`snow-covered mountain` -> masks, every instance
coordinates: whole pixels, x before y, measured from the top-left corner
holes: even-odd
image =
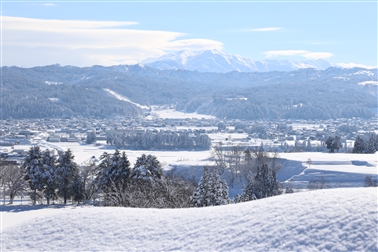
[[[271,60],[257,61],[237,55],[233,55],[221,52],[217,50],[207,50],[205,51],[182,51],[166,54],[156,59],[148,59],[142,62],[144,65],[161,70],[174,69],[172,70],[182,69],[201,72],[215,72],[224,73],[233,71],[242,72],[257,72],[280,71],[291,71],[303,68],[314,68],[318,70],[323,70],[333,65],[325,60],[321,59],[304,61],[288,60]]]

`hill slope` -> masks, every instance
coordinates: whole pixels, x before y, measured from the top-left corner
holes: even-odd
[[[377,108],[377,70],[329,68],[325,70],[303,69],[290,72],[260,72],[200,73],[196,71],[178,70],[161,70],[139,65],[127,66],[123,65],[107,67],[97,66],[83,68],[68,66],[53,65],[49,66],[31,68],[3,67],[1,72],[2,110],[2,118],[38,118],[72,116],[97,117],[129,116],[133,117],[142,113],[142,109],[154,105],[176,105],[179,110],[209,114],[222,118],[254,119],[273,118],[322,119],[346,117],[373,117],[372,109]]]
[[[245,203],[214,207],[183,209],[143,209],[100,207],[68,207],[61,209],[23,211],[23,207],[3,207],[3,220],[7,221],[6,227],[3,231],[1,243],[4,251],[36,250],[63,251],[115,250],[119,251],[142,250],[148,251],[157,250],[207,251],[212,250],[229,251],[233,250],[254,251],[266,250],[271,251],[377,251],[378,224],[377,207],[377,188],[340,188],[283,195]],[[40,216],[15,225],[9,223],[26,215],[36,215],[34,211],[41,211]]]

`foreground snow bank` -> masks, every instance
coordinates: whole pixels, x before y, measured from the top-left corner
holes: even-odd
[[[326,250],[335,251],[377,251],[378,224],[377,215],[377,188],[339,188],[290,194],[234,205],[203,208],[181,209],[143,209],[100,207],[83,207],[54,209],[48,214],[6,227],[2,234],[2,251],[36,250],[61,251],[74,250],[115,250],[120,251],[143,250],[186,250],[219,250],[223,251],[236,250],[261,251],[259,250],[296,251]],[[12,212],[2,212],[2,218],[16,219],[29,212]],[[3,211],[8,207],[2,207]],[[30,212],[42,210],[31,210]]]

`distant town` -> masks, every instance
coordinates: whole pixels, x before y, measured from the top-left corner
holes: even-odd
[[[117,141],[126,135],[161,134],[184,134],[190,138],[194,138],[200,135],[209,135],[213,146],[221,142],[226,143],[241,144],[247,147],[264,145],[267,150],[281,152],[326,151],[325,142],[329,136],[339,136],[343,146],[339,152],[350,152],[357,136],[368,138],[369,134],[378,131],[378,118],[358,118],[319,120],[256,120],[252,121],[242,120],[222,120],[215,118],[159,118],[147,113],[143,117],[131,119],[125,118],[103,119],[78,117],[54,119],[9,119],[1,121],[0,138],[0,154],[2,158],[21,161],[26,152],[24,148],[18,147],[28,145],[34,145],[41,141],[52,142],[77,142],[81,144],[112,145],[126,149],[127,145],[117,145]],[[222,133],[230,136],[220,140],[210,137]],[[134,149],[146,149],[139,145],[128,147]],[[172,146],[172,149],[182,150],[186,148]],[[239,136],[231,140],[231,134]],[[189,146],[186,150],[193,150]],[[208,150],[211,146],[205,146]]]

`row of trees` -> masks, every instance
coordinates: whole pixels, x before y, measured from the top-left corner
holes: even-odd
[[[198,207],[225,205],[231,203],[232,201],[228,195],[228,187],[225,179],[222,179],[218,172],[217,167],[205,167],[203,175],[193,196],[190,198],[191,206]],[[236,203],[245,202],[253,200],[260,199],[277,195],[282,194],[282,191],[277,180],[275,170],[270,166],[264,164],[257,167],[257,171],[255,174],[251,172],[249,173],[246,186],[244,186],[242,194],[235,195],[233,202]]]
[[[152,155],[143,155],[137,159],[136,163],[132,169],[126,154],[117,150],[112,154],[105,152],[100,158],[100,162],[97,166],[93,161],[84,166],[80,167],[74,162],[74,157],[71,151],[59,152],[57,156],[49,150],[41,151],[39,147],[35,146],[30,148],[24,163],[21,168],[24,175],[24,180],[28,183],[33,204],[45,198],[49,205],[51,201],[62,199],[65,205],[70,198],[74,201],[80,202],[91,199],[101,205],[114,206],[147,207],[189,207],[189,199],[195,188],[193,181],[189,181],[171,172],[170,176],[166,176],[159,161]]]
[[[63,198],[65,204],[69,198],[73,197],[77,202],[84,199],[83,187],[82,182],[77,164],[73,161],[74,157],[70,149],[64,152],[59,150],[58,155],[48,149],[43,151],[37,146],[32,146],[29,151],[21,168],[24,170],[25,175],[24,179],[27,181],[31,190],[30,195],[34,205],[38,199],[43,195],[49,205],[51,200],[56,200],[58,196]]]
[[[79,202],[91,200],[97,204],[108,206],[146,207],[164,208],[187,207],[198,207],[228,204],[232,202],[228,194],[228,186],[226,180],[221,176],[228,172],[222,171],[219,166],[205,167],[203,174],[198,184],[194,179],[189,179],[182,174],[178,174],[175,170],[165,173],[159,161],[152,155],[143,155],[138,157],[133,169],[131,166],[126,154],[117,150],[112,154],[105,152],[100,158],[100,162],[96,165],[92,160],[83,166],[78,166],[74,161],[71,150],[55,152],[48,149],[43,151],[37,146],[32,146],[22,166],[11,165],[3,166],[0,176],[2,184],[8,190],[11,204],[17,193],[27,191],[34,204],[45,201],[49,204],[57,200],[66,204],[68,200]],[[234,199],[234,203],[262,198],[280,194],[275,172],[271,165],[263,164],[255,169],[249,169],[248,179],[242,195],[237,195]],[[248,154],[247,150],[246,157],[251,159],[249,164],[253,166],[252,159],[259,159],[259,163],[266,161],[263,155]]]
[[[128,147],[146,150],[151,149],[209,149],[211,145],[211,140],[209,136],[205,134],[190,134],[186,132],[166,132],[161,132],[155,133],[151,131],[147,131],[142,133],[126,133],[120,136],[115,135],[113,136],[108,136],[107,143],[114,145],[118,148]]]
[[[354,144],[353,153],[375,153],[378,149],[378,135],[372,133],[368,139],[364,141],[364,138],[357,136],[357,137]]]

